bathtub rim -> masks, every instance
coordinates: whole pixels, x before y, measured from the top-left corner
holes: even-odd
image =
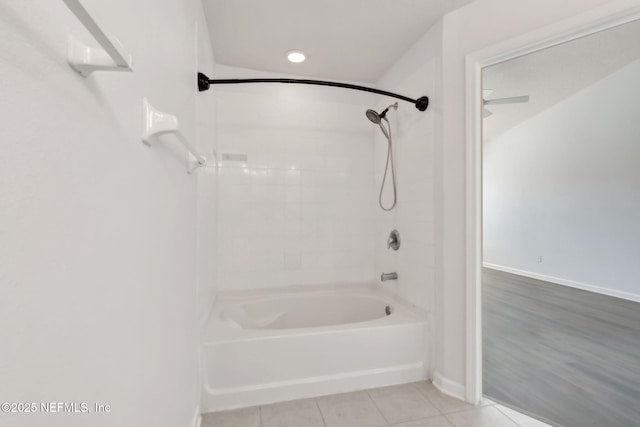
[[[286,329],[307,329],[319,327],[327,327],[362,323],[383,318],[392,315],[395,310],[395,303],[386,299],[360,293],[344,293],[340,294],[332,293],[316,293],[311,296],[305,293],[294,295],[281,295],[236,303],[222,308],[219,316],[223,322],[245,329],[275,330]],[[245,317],[244,321],[250,322],[259,320],[251,312],[255,306],[266,305],[275,303],[273,315],[285,315],[289,312],[294,313],[299,312],[299,306],[295,303],[305,304],[317,298],[325,303],[345,303],[345,301],[331,301],[336,299],[340,300],[349,298],[358,301],[362,299],[363,303],[375,305],[376,312],[362,319],[341,323],[327,323],[323,325],[292,327],[243,327],[241,323]],[[387,306],[392,310],[389,314],[384,313]],[[283,302],[287,306],[287,310],[281,310]],[[306,309],[310,306],[302,305]],[[323,317],[320,321],[329,318]],[[357,303],[351,300],[351,304]]]
[[[429,323],[429,311],[409,303],[394,293],[374,283],[311,285],[292,285],[288,286],[255,290],[227,291],[220,291],[213,305],[202,333],[201,345],[215,344],[243,340],[253,340],[268,339],[280,336],[288,336],[333,333],[344,330],[361,329],[390,326],[401,324],[412,324]],[[286,297],[298,297],[302,295],[311,296],[343,295],[373,297],[381,299],[389,303],[393,309],[392,314],[375,319],[358,322],[314,327],[279,329],[246,329],[230,326],[221,318],[227,304],[239,304]]]

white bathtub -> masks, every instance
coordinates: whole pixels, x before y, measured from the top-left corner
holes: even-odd
[[[241,292],[223,292],[219,294],[204,332],[202,358],[205,377],[203,395],[203,411],[208,412],[342,392],[427,379],[428,373],[428,333],[426,313],[411,307],[375,285],[335,285],[318,287],[292,287],[263,291]]]

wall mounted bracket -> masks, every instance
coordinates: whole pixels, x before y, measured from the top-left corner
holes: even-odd
[[[174,115],[162,112],[153,107],[144,97],[142,102],[143,116],[142,140],[146,145],[151,146],[155,141],[155,137],[161,135],[170,133],[175,135],[176,137],[185,147],[194,158],[197,164],[195,167],[189,166],[189,172],[195,170],[198,166],[202,166],[206,164],[206,158],[199,154],[195,148],[184,136],[180,131],[178,118]]]
[[[91,72],[100,70],[105,71],[133,71],[132,64],[132,55],[123,53],[123,48],[119,41],[112,41],[99,26],[88,12],[78,0],[62,0],[71,11],[99,43],[103,49],[91,48],[78,41],[73,37],[69,37],[68,46],[68,62],[73,69],[85,77],[87,77]]]
[[[89,47],[79,41],[72,36],[69,36],[68,43],[68,62],[71,68],[86,78],[94,71],[133,71],[132,66],[120,66],[116,65],[111,57],[105,50]],[[131,63],[132,59],[131,55],[128,55],[128,62]]]

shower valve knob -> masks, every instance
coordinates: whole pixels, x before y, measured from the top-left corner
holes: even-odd
[[[398,231],[394,229],[390,234],[388,239],[387,242],[387,247],[388,249],[392,249],[396,251],[399,249],[400,245],[400,238],[399,233]]]

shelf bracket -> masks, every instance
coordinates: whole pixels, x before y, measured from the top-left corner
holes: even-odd
[[[70,36],[68,42],[68,62],[73,69],[85,77],[89,75],[94,71],[133,71],[132,64],[132,55],[123,53],[122,45],[117,41],[112,41],[99,26],[81,3],[77,0],[62,0],[71,11],[99,43],[103,49],[91,48],[78,41],[74,37]]]
[[[199,154],[195,148],[184,136],[180,131],[178,118],[174,115],[162,112],[153,107],[146,98],[143,98],[143,121],[142,140],[146,145],[151,146],[154,141],[154,137],[160,135],[169,133],[174,134],[179,141],[189,152],[195,159],[197,165],[202,166],[207,163],[206,158]],[[196,168],[188,168],[193,171]]]

